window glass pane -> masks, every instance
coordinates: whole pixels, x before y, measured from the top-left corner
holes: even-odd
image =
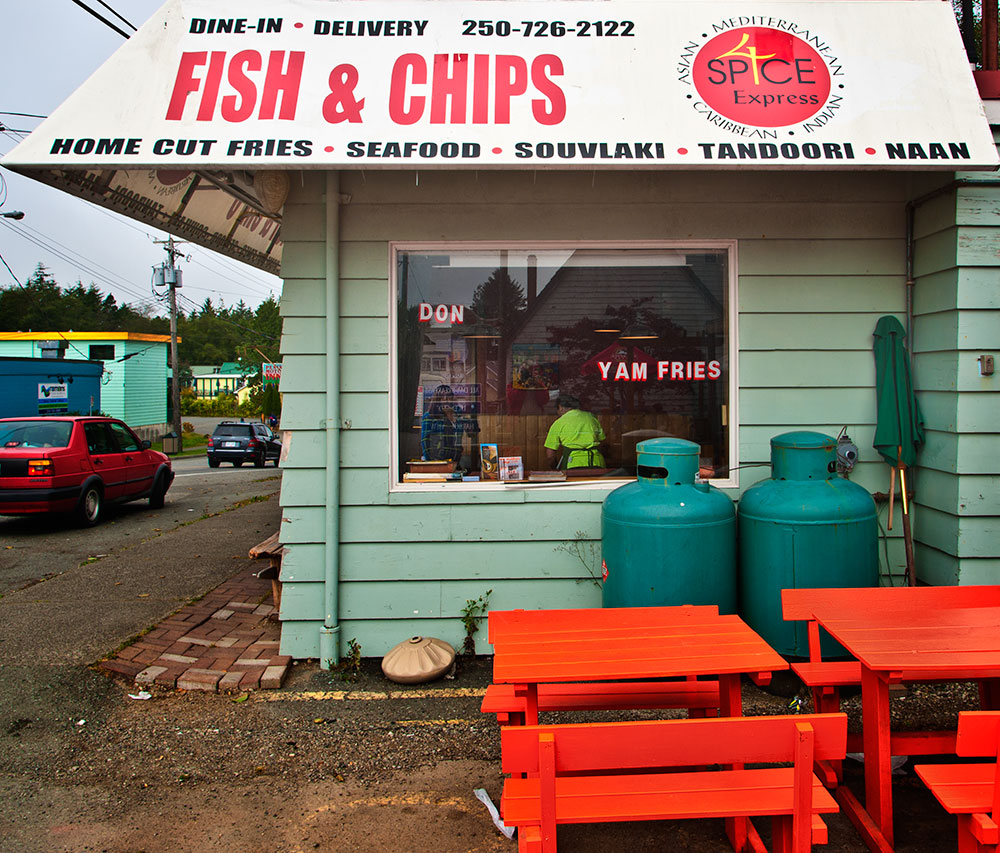
[[[42,420],[36,421],[17,421],[5,423],[0,423],[0,447],[10,448],[61,447],[67,447],[73,424],[70,422],[57,422]]]
[[[638,441],[670,435],[700,443],[704,474],[724,476],[728,470],[729,437],[726,414],[730,377],[728,329],[730,263],[728,249],[471,249],[402,250],[397,253],[397,392],[399,475],[404,480],[442,475],[451,465],[470,476],[519,478],[554,468],[574,477],[634,477]]]
[[[115,437],[119,450],[123,452],[139,450],[139,446],[134,436],[126,429],[119,424],[111,423],[108,425]]]
[[[89,423],[85,424],[85,433],[88,445],[88,449],[91,454],[104,454],[117,452],[117,448],[110,435],[104,422],[98,423]]]
[[[114,345],[89,345],[89,358],[92,360],[114,360],[115,356],[115,349]]]

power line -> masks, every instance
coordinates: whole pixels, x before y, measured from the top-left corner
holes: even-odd
[[[141,293],[124,284],[110,281],[87,264],[46,243],[42,238],[36,236],[23,227],[16,227],[1,219],[0,223],[10,230],[18,234],[24,239],[49,252],[57,258],[77,267],[109,288],[116,288],[137,299],[139,307],[153,307],[152,303]],[[118,277],[112,271],[108,270],[113,277]],[[67,253],[73,251],[66,249]]]
[[[135,31],[138,29],[103,0],[97,0],[98,3],[133,30]]]
[[[0,111],[0,115],[4,115],[21,117],[25,117],[43,119],[47,118],[49,116],[34,114],[24,113],[20,112]]]
[[[127,39],[131,36],[94,10],[87,6],[80,0],[70,0],[120,35]]]
[[[255,329],[248,328],[225,318],[215,315],[215,319],[221,322],[270,341],[275,341],[279,339]],[[179,298],[189,303],[195,310],[200,311],[200,307],[192,300],[180,293]]]
[[[4,266],[7,269],[11,276],[18,285],[20,287],[24,290],[24,286],[19,280],[15,274],[1,254],[0,255],[0,261],[2,261]]]
[[[133,289],[125,280],[112,271],[95,262],[78,255],[71,249],[55,241],[55,246],[47,243],[45,237],[29,227],[25,226],[16,227],[4,222],[6,227],[40,248],[50,252],[58,258],[78,267],[104,284],[109,287],[115,287],[138,299],[143,302],[148,302],[141,292]],[[109,281],[89,264],[104,270],[113,278],[118,278],[117,282]]]
[[[100,205],[85,199],[79,199],[91,208],[112,220],[141,234],[151,241],[155,240],[148,230]],[[236,272],[243,273],[243,270],[236,266],[235,261],[223,255],[219,255],[201,247],[197,247],[205,252],[204,260],[211,260],[221,265],[225,263]],[[268,290],[269,295],[273,293],[273,289],[267,282],[251,279],[244,282],[224,275],[211,269],[212,274],[228,280],[239,285],[254,286]],[[225,293],[238,296],[242,294],[228,291],[223,291],[198,285],[189,285],[197,289],[212,293]],[[199,264],[209,269],[200,256],[191,254],[189,258],[190,262]],[[247,267],[255,273],[258,272],[254,267]]]

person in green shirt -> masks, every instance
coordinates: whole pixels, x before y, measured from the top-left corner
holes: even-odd
[[[549,463],[553,468],[564,467],[568,469],[593,467],[602,469],[606,464],[599,447],[606,437],[598,419],[591,413],[581,410],[579,400],[572,396],[564,394],[558,398],[557,405],[559,416],[549,429],[544,445]]]

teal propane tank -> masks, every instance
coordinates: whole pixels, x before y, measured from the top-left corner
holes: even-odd
[[[605,607],[696,605],[716,604],[724,614],[736,612],[736,522],[733,501],[717,488],[696,480],[699,464],[700,445],[676,438],[657,438],[637,444],[638,480],[612,491],[604,501],[602,513],[603,603]]]
[[[739,500],[740,614],[779,654],[804,657],[808,655],[807,631],[805,622],[786,622],[782,617],[780,594],[782,588],[865,587],[877,585],[878,569],[876,508],[872,496],[862,487],[837,475],[837,440],[821,433],[801,431],[782,434],[771,439],[771,478],[749,487]],[[827,635],[821,645],[824,655],[844,655],[844,650]]]

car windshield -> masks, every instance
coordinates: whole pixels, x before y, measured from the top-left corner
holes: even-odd
[[[0,448],[62,448],[68,445],[73,423],[68,421],[55,422],[42,420],[23,421],[0,423]]]
[[[246,436],[251,434],[251,428],[249,424],[219,424],[215,430],[214,435]]]

